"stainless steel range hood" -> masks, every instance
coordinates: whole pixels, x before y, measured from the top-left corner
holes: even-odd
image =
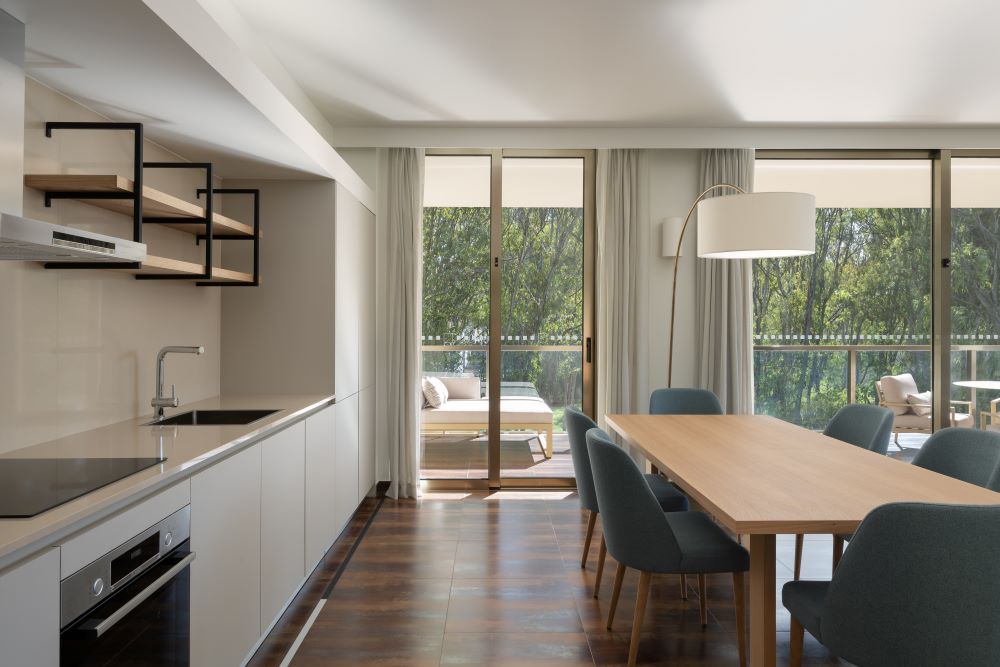
[[[146,257],[146,245],[123,239],[7,214],[0,214],[0,260],[40,261],[51,262],[69,261],[74,262],[117,263],[143,262]]]

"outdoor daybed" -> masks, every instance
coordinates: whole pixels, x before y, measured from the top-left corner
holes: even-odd
[[[476,377],[460,377],[434,376],[443,383],[448,395],[438,408],[425,404],[421,417],[421,429],[422,433],[474,432],[485,431],[488,427],[488,399],[482,396],[481,381]],[[544,458],[552,458],[553,412],[530,383],[514,382],[502,382],[501,386],[500,417],[502,431],[527,431],[535,433]]]

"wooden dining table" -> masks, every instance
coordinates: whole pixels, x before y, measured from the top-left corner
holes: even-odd
[[[631,446],[641,451],[649,461],[717,520],[736,535],[749,535],[750,566],[749,581],[749,654],[751,667],[774,667],[776,659],[776,534],[852,534],[867,514],[879,505],[901,501],[960,504],[1000,504],[1000,494],[918,467],[880,455],[769,416],[663,415],[616,414],[606,416],[606,425]]]

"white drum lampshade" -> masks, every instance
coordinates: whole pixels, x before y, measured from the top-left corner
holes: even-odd
[[[806,255],[815,253],[815,198],[812,194],[780,192],[764,192],[722,196],[704,199],[697,204],[698,224],[697,244],[699,257],[719,259],[770,258]]]

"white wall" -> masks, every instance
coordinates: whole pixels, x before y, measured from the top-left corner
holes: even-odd
[[[219,288],[197,288],[193,283],[173,281],[136,281],[130,276],[102,270],[46,270],[37,263],[0,261],[0,436],[0,453],[150,413],[149,401],[154,392],[155,354],[164,345],[204,345],[205,356],[176,355],[167,361],[167,383],[175,383],[181,401],[190,402],[219,394],[221,303]],[[28,173],[131,173],[131,134],[116,132],[56,132],[51,140],[44,137],[43,126],[46,120],[105,120],[83,106],[28,79],[24,117],[24,170]],[[46,209],[40,193],[24,188],[23,213],[28,217],[131,237],[131,218],[79,202],[58,201]],[[201,255],[192,235],[148,225],[143,229],[152,253],[197,260]],[[173,170],[147,173],[148,184],[193,201],[194,188],[204,184],[202,172]],[[177,156],[147,141],[144,150],[146,160],[178,160]],[[17,201],[1,201],[4,210],[19,213]]]
[[[226,180],[226,187],[260,188],[262,239],[260,245],[261,286],[254,288],[226,288],[222,305],[222,391],[227,394],[278,393],[312,393],[333,394],[334,388],[334,261],[336,181]],[[228,207],[238,215],[248,212],[248,200],[232,195]],[[248,241],[245,245],[230,252],[244,254],[251,248]]]
[[[336,150],[345,161],[357,174],[368,187],[374,192],[376,187],[376,148],[337,148]]]
[[[640,328],[644,333],[646,359],[639,362],[640,392],[647,397],[653,389],[666,386],[670,307],[674,259],[661,257],[661,221],[668,217],[683,217],[698,192],[700,150],[644,150],[640,159],[641,191],[645,208],[640,209],[640,223],[643,227],[645,269],[648,279],[643,283],[640,302],[645,305],[640,314]],[[673,377],[675,386],[695,386],[695,291],[696,235],[693,222],[685,237],[684,252],[678,278],[676,327]]]

